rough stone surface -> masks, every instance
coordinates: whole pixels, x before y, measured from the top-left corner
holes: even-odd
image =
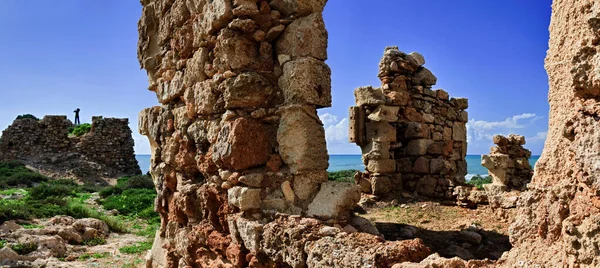
[[[502,186],[508,190],[512,189],[523,190],[530,181],[533,174],[533,171],[529,163],[530,151],[522,147],[525,143],[525,139],[523,136],[511,134],[508,138],[500,135],[494,136],[493,141],[497,146],[492,147],[490,155],[482,155],[482,160],[481,164],[488,169],[489,174],[492,178],[492,184]],[[489,189],[493,188],[488,186]]]
[[[432,91],[431,86],[435,84],[437,79],[430,71],[423,67],[425,60],[423,56],[415,52],[407,55],[394,47],[388,47],[379,65],[379,77],[382,83],[381,88],[361,87],[354,90],[356,106],[350,108],[350,140],[361,147],[367,172],[356,181],[360,185],[362,191],[380,196],[399,195],[401,190],[409,191],[436,198],[447,199],[454,198],[454,186],[463,184],[466,173],[466,125],[468,114],[464,110],[469,106],[466,99],[450,99],[448,93],[440,89]],[[376,178],[383,176],[396,177],[402,173],[402,178],[394,180],[389,189],[383,190],[378,185],[389,185],[376,182]]]
[[[4,130],[0,139],[0,160],[19,160],[39,170],[46,175],[57,178],[71,178],[83,181],[91,181],[95,182],[106,181],[123,176],[142,174],[134,154],[134,141],[132,137],[128,119],[93,117],[91,131],[80,137],[69,136],[69,128],[74,126],[65,116],[45,116],[42,120],[28,119],[16,119],[11,126]]]
[[[542,155],[536,164],[535,172],[527,192],[521,195],[517,204],[518,213],[514,222],[509,229],[510,239],[514,248],[504,255],[501,261],[501,266],[506,267],[524,266],[531,267],[600,267],[600,259],[597,254],[599,219],[600,210],[599,193],[600,188],[598,163],[600,159],[600,145],[598,117],[600,113],[598,99],[600,81],[598,74],[600,51],[599,39],[600,35],[600,2],[580,0],[554,0],[552,7],[549,48],[545,63],[550,85],[549,94],[550,109],[549,116],[549,131]]]

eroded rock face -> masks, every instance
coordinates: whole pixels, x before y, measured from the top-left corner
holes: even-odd
[[[142,2],[144,8],[139,24],[139,39],[138,56],[140,63],[148,72],[151,90],[162,105],[146,109],[140,113],[139,132],[147,136],[152,148],[151,172],[159,194],[154,205],[161,216],[161,226],[146,265],[150,267],[300,267],[334,264],[340,267],[389,266],[402,261],[419,261],[430,253],[420,240],[404,242],[385,243],[378,236],[369,234],[350,234],[330,225],[346,226],[345,230],[357,230],[348,223],[360,196],[358,187],[349,183],[327,182],[328,157],[323,126],[315,109],[331,105],[331,72],[326,63],[327,34],[322,17],[325,0],[298,1],[294,0],[269,1],[261,0],[156,0]],[[327,250],[333,244],[344,258],[339,260]],[[349,248],[365,248],[361,254],[355,255]]]
[[[599,108],[600,82],[598,73],[600,54],[600,2],[581,0],[555,0],[552,7],[549,48],[545,63],[550,83],[549,99],[550,105],[548,136],[542,156],[536,164],[535,173],[528,187],[529,191],[520,197],[518,204],[518,215],[510,230],[511,241],[514,247],[503,259],[503,266],[513,267],[518,265],[532,267],[537,263],[546,267],[596,267],[600,265],[600,260],[597,256],[596,236],[590,233],[596,233],[600,225],[597,218],[600,212],[600,175],[600,139]]]
[[[357,88],[354,92],[357,107],[350,107],[350,141],[360,146],[363,153],[363,161],[366,167],[366,173],[356,177],[363,192],[372,193],[379,196],[384,196],[394,192],[399,193],[402,189],[432,197],[449,199],[453,197],[453,187],[464,184],[466,172],[466,129],[468,100],[449,98],[449,94],[443,90],[431,90],[432,86],[437,82],[437,78],[424,66],[425,60],[421,54],[415,52],[408,54],[399,51],[397,47],[391,47],[386,49],[380,64],[379,76],[382,82],[382,88],[364,87]]]
[[[530,181],[533,171],[529,163],[531,152],[523,147],[525,140],[525,136],[511,134],[507,137],[499,135],[494,136],[493,141],[496,145],[491,148],[490,154],[486,155],[482,155],[482,159],[481,164],[488,169],[489,174],[492,178],[492,184],[483,185],[489,193],[496,193],[514,189],[519,190],[523,190]]]

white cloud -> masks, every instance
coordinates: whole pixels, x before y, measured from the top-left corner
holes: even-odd
[[[538,132],[535,136],[529,137],[526,138],[527,141],[545,141],[547,136],[547,132]]]
[[[134,146],[134,150],[136,155],[147,155],[151,154],[150,144],[149,143],[148,138],[139,134],[135,133],[133,133],[133,137],[135,145]]]
[[[522,113],[524,114],[515,115],[502,121],[488,121],[471,119],[467,124],[467,140],[468,142],[484,140],[491,140],[495,134],[507,135],[514,132],[514,129],[522,129],[530,125],[534,122],[542,118],[542,117],[532,113]],[[537,135],[534,139],[540,139]],[[538,135],[542,135],[539,132]]]
[[[320,118],[324,125],[326,139],[328,143],[348,143],[348,124],[349,122],[347,118],[342,118],[344,119],[339,120],[337,116],[327,113],[326,113],[322,115],[321,114]]]

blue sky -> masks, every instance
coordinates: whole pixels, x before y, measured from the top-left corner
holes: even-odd
[[[330,154],[359,154],[358,146],[347,143],[347,110],[353,103],[353,88],[366,85],[380,86],[377,76],[378,63],[386,46],[398,46],[404,52],[418,51],[425,56],[426,66],[439,78],[435,88],[444,88],[451,96],[469,98],[469,155],[489,152],[492,134],[516,133],[526,136],[528,148],[535,154],[541,153],[547,129],[548,111],[547,96],[548,84],[543,62],[547,48],[551,0],[507,0],[503,1],[479,0],[372,0],[367,2],[358,0],[329,0],[324,15],[329,34],[328,63],[332,69],[333,107],[320,110],[326,130]],[[3,7],[0,11],[0,49],[3,53],[0,70],[2,104],[0,108],[0,128],[4,130],[18,114],[31,113],[40,117],[46,114],[66,114],[72,117],[72,111],[78,107],[82,109],[82,121],[90,121],[92,115],[130,118],[138,154],[149,154],[149,147],[145,138],[137,134],[137,114],[140,110],[157,104],[154,93],[147,91],[146,73],[139,69],[136,53],[137,39],[137,22],[142,11],[138,1],[109,0],[99,1],[70,0],[52,1],[2,0]]]

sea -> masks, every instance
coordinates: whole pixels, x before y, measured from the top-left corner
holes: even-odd
[[[335,171],[352,169],[364,171],[365,168],[361,159],[361,155],[330,155],[328,172]],[[476,175],[487,175],[487,169],[481,165],[481,155],[467,155],[466,157],[468,174],[465,179],[469,180]],[[136,158],[144,174],[148,172],[150,165],[150,155],[136,155]],[[532,156],[529,160],[532,167],[534,167],[536,162],[540,156]]]

